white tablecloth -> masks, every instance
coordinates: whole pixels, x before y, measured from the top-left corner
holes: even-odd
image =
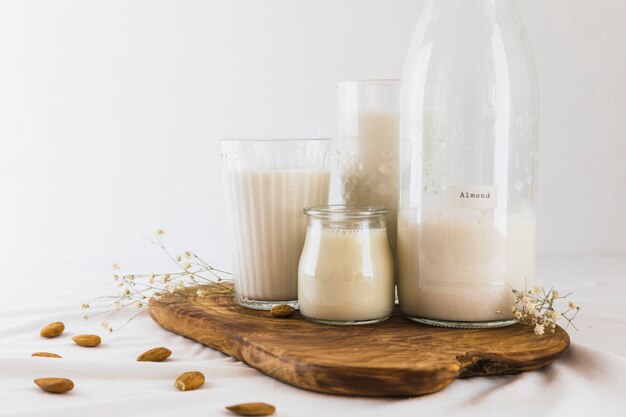
[[[84,322],[81,317],[80,303],[93,296],[104,294],[104,290],[95,280],[108,274],[69,268],[46,272],[50,277],[48,284],[36,289],[27,289],[29,275],[44,273],[36,269],[5,267],[0,271],[4,290],[3,304],[0,308],[0,416],[89,416],[211,416],[230,415],[223,407],[236,403],[254,401],[269,402],[277,407],[277,416],[497,416],[622,416],[624,412],[619,403],[626,392],[626,312],[621,308],[626,298],[626,258],[581,258],[575,259],[541,260],[538,268],[544,282],[563,291],[572,291],[582,310],[576,321],[580,331],[568,330],[573,342],[571,348],[561,359],[544,370],[511,376],[458,380],[439,393],[416,398],[384,399],[353,398],[318,394],[294,388],[270,378],[229,357],[160,328],[145,314],[117,332],[108,334],[100,329],[97,320]],[[54,395],[43,392],[33,384],[33,378],[58,375],[75,381],[75,389],[66,395]],[[187,370],[199,370],[207,376],[207,383],[198,391],[180,392],[172,386],[177,375]],[[156,346],[165,346],[173,351],[173,356],[164,363],[139,363],[134,360],[139,353]],[[70,336],[81,333],[97,333],[103,337],[103,344],[94,350],[75,346]],[[44,339],[38,336],[39,328],[51,321],[64,321],[66,332],[56,339]],[[50,351],[62,355],[63,359],[34,358],[29,355],[36,351]]]

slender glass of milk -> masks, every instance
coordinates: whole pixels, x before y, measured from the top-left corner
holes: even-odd
[[[330,139],[272,139],[266,140],[221,140],[221,148],[224,164],[224,184],[232,253],[235,300],[240,305],[255,309],[270,309],[273,305],[287,304],[297,307],[298,285],[298,261],[303,247],[306,228],[306,217],[301,210],[305,207],[328,203],[330,179],[329,159],[330,153]]]
[[[396,239],[396,226],[398,194],[398,116],[400,81],[396,79],[378,80],[344,81],[337,84],[337,146],[340,186],[344,205],[377,205],[386,207],[389,211],[387,218],[388,238],[392,252],[395,257]]]
[[[400,307],[407,316],[419,322],[441,326],[473,328],[502,326],[512,323],[513,289],[522,290],[533,287],[535,279],[535,198],[537,143],[537,92],[533,62],[515,0],[427,0],[407,54],[403,71],[400,116],[400,200],[398,224],[398,287]]]
[[[305,242],[299,264],[298,279],[298,295],[300,311],[305,318],[325,324],[348,325],[368,324],[383,321],[391,315],[394,307],[394,286],[393,261],[388,243],[385,217],[387,210],[382,207],[354,206],[323,206],[304,209],[308,217],[308,222]]]

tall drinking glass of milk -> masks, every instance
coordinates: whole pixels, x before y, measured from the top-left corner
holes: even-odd
[[[233,273],[236,302],[245,307],[256,309],[270,309],[273,305],[288,304],[297,307],[298,264],[304,241],[306,229],[306,217],[303,212],[304,207],[328,204],[330,177],[329,161],[330,151],[330,139],[268,139],[264,140],[221,140],[221,148],[224,164],[224,180],[227,212],[233,261]]]
[[[337,84],[338,115],[337,122],[337,146],[342,198],[345,205],[370,205],[383,206],[388,209],[387,222],[389,244],[395,257],[396,244],[396,224],[398,196],[398,112],[400,83],[398,79],[382,80],[343,81]]]
[[[402,78],[400,121],[400,193],[398,249],[398,290],[401,309],[410,318],[424,323],[452,327],[495,327],[512,323],[513,288],[519,290],[532,287],[535,276],[535,198],[537,143],[537,92],[533,62],[517,7],[514,0],[427,0],[412,39],[405,62]]]

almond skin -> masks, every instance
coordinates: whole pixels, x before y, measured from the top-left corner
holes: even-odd
[[[41,329],[40,334],[41,337],[49,338],[53,338],[58,336],[64,332],[65,328],[64,323],[60,322],[54,322],[47,325]]]
[[[59,358],[63,358],[59,355],[54,353],[44,352],[36,352],[31,355],[31,356],[36,357],[40,357]]]
[[[95,347],[101,344],[101,339],[99,336],[90,334],[82,334],[84,335],[79,335],[72,337],[72,340],[77,344],[84,347]]]
[[[181,374],[176,380],[175,385],[179,390],[183,391],[187,391],[194,390],[198,388],[203,385],[205,381],[205,377],[201,372],[195,371],[191,371]]]
[[[149,350],[143,353],[137,357],[137,361],[160,362],[168,358],[172,354],[171,350],[164,347],[158,347]]]
[[[260,402],[255,403],[244,403],[225,407],[230,411],[238,415],[245,416],[268,416],[274,414],[276,408],[272,405]]]
[[[51,393],[60,394],[68,392],[74,388],[74,384],[71,380],[64,378],[39,378],[34,380],[34,383],[44,390]]]
[[[273,316],[279,318],[283,318],[291,316],[295,311],[295,308],[291,306],[284,304],[280,304],[282,305],[273,306],[270,311]]]

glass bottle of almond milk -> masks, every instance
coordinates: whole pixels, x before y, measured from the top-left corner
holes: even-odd
[[[407,316],[419,322],[450,327],[495,327],[512,323],[513,289],[532,288],[535,277],[535,197],[537,142],[537,91],[533,62],[515,2],[511,0],[427,0],[406,57],[402,78],[400,114],[400,198],[398,222],[398,286],[400,307]]]

